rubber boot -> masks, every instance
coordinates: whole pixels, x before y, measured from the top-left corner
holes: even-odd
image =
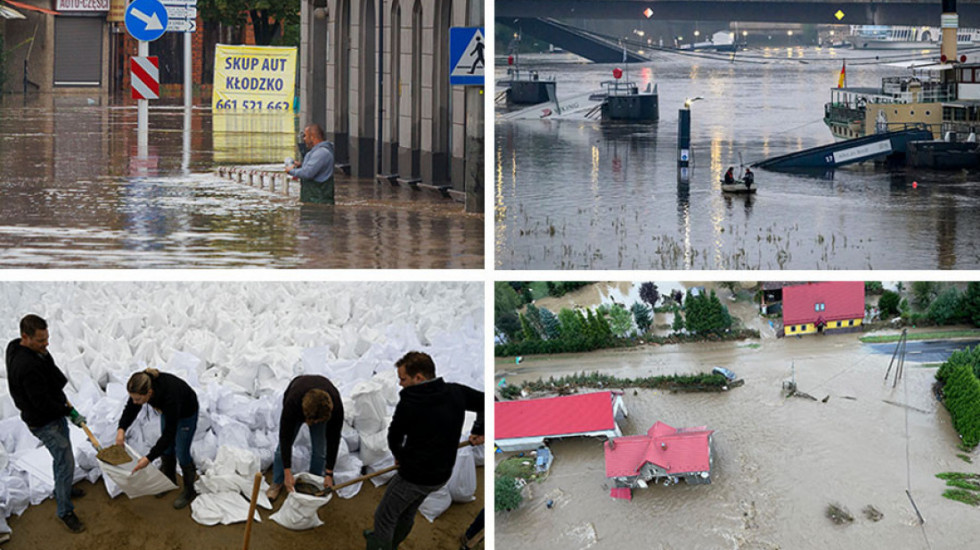
[[[160,471],[172,482],[177,486],[176,470],[177,462],[175,456],[167,456],[165,455],[161,457],[161,466]],[[169,490],[157,494],[156,497],[161,498],[170,492]]]
[[[400,522],[396,524],[393,534],[392,550],[397,549],[402,542],[407,538],[413,527],[414,522]]]
[[[194,484],[196,476],[196,467],[192,465],[187,467],[182,467],[182,473],[184,486],[181,493],[172,505],[176,509],[181,509],[189,505],[197,495],[194,489]]]
[[[393,550],[393,546],[387,541],[382,541],[374,534],[373,530],[365,530],[363,534],[366,540],[366,550]]]

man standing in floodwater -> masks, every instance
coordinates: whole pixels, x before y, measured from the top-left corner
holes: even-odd
[[[324,488],[331,488],[334,483],[333,475],[339,449],[344,420],[344,410],[341,396],[335,386],[325,377],[318,375],[302,375],[293,379],[285,390],[280,420],[279,443],[274,456],[273,473],[273,483],[267,491],[268,498],[273,502],[278,497],[283,487],[293,493],[295,483],[292,471],[292,448],[302,424],[308,424],[311,443],[310,473],[324,477]]]
[[[325,140],[325,135],[322,127],[317,124],[310,124],[304,128],[303,139],[308,151],[301,162],[296,161],[291,168],[287,166],[285,171],[288,175],[301,179],[300,202],[335,205],[334,192],[334,143]]]
[[[49,336],[46,321],[37,315],[29,314],[20,321],[21,338],[12,340],[6,350],[6,368],[11,397],[32,434],[40,440],[52,455],[57,515],[72,533],[82,533],[85,527],[75,513],[71,499],[84,496],[84,491],[72,487],[75,464],[66,418],[79,427],[87,421],[69,403],[64,392],[68,380],[60,370],[47,350]]]
[[[384,495],[375,512],[374,529],[364,531],[368,550],[394,550],[405,540],[413,527],[415,514],[426,497],[449,481],[455,462],[466,410],[478,413],[469,440],[473,445],[482,445],[484,441],[484,393],[465,386],[446,382],[440,377],[436,377],[434,363],[430,355],[412,350],[395,363],[402,389],[388,432],[388,444],[398,467],[397,473],[389,482]]]

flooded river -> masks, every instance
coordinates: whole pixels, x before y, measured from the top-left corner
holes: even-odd
[[[800,175],[757,170],[759,190],[755,196],[723,196],[718,181],[728,167],[834,142],[821,118],[846,56],[848,86],[878,87],[882,77],[905,73],[905,69],[868,63],[868,52],[807,49],[742,51],[735,61],[664,54],[654,62],[629,66],[629,78],[644,88],[649,83],[659,86],[660,122],[646,125],[613,125],[567,120],[498,120],[495,127],[495,265],[510,269],[978,269],[980,256],[974,244],[980,240],[980,178],[975,174],[876,169],[869,165],[846,167],[830,174]],[[588,93],[610,78],[614,65],[573,63],[570,55],[521,56],[525,68],[536,68],[543,77],[556,76],[559,99]],[[677,118],[685,99],[701,96],[691,107],[694,164],[689,185],[677,184]],[[507,64],[498,62],[498,80]]]
[[[497,374],[511,381],[601,368],[616,375],[633,376],[707,370],[711,365],[726,365],[746,381],[744,386],[723,393],[681,394],[650,390],[626,391],[624,399],[631,416],[621,425],[625,434],[643,433],[658,420],[676,427],[707,426],[715,431],[713,483],[701,486],[678,485],[635,490],[632,502],[610,499],[600,441],[588,439],[558,441],[551,446],[556,459],[547,481],[532,484],[533,497],[516,512],[495,515],[497,548],[587,549],[640,548],[669,549],[916,549],[972,547],[980,533],[977,509],[941,497],[946,485],[934,475],[946,471],[977,472],[978,451],[972,453],[974,465],[957,458],[957,438],[945,410],[930,393],[935,370],[906,363],[906,386],[883,381],[890,357],[863,348],[852,335],[766,340],[760,349],[741,344],[669,346],[525,360],[519,367],[497,363]],[[791,376],[793,364],[799,389],[821,399],[829,395],[828,403],[781,396],[781,382]],[[853,524],[837,526],[823,515],[831,502],[845,506],[855,518]],[[870,504],[885,515],[878,523],[867,518],[861,511]],[[905,492],[908,487],[926,522],[921,527]],[[544,504],[549,498],[555,502],[551,510]]]
[[[288,268],[481,268],[484,254],[484,217],[465,214],[460,204],[437,196],[341,176],[337,178],[337,207],[301,205],[297,200],[217,178],[211,171],[218,164],[281,163],[286,156],[295,157],[296,125],[293,115],[222,115],[213,117],[209,109],[192,109],[186,131],[183,108],[154,101],[150,113],[149,157],[137,161],[136,107],[102,104],[98,98],[39,96],[24,101],[21,96],[6,96],[0,106],[0,267],[115,268],[251,267]]]

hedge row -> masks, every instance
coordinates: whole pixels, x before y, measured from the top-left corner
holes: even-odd
[[[552,377],[547,380],[539,379],[535,381],[521,383],[521,387],[533,392],[553,392],[566,387],[582,387],[608,389],[613,388],[636,388],[677,390],[684,389],[699,389],[705,391],[720,391],[729,383],[723,375],[706,373],[683,375],[678,374],[631,379],[632,378],[621,378],[596,372],[588,373],[583,372],[578,374],[557,378]]]
[[[980,380],[974,374],[972,365],[965,363],[955,363],[951,360],[944,364],[937,373],[937,378],[943,384],[942,389],[943,401],[952,418],[954,427],[960,435],[964,447],[972,448],[980,444]]]

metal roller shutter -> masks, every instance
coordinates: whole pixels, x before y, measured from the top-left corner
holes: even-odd
[[[60,16],[55,18],[55,49],[54,86],[100,86],[102,74],[102,50],[104,17],[64,17]]]

